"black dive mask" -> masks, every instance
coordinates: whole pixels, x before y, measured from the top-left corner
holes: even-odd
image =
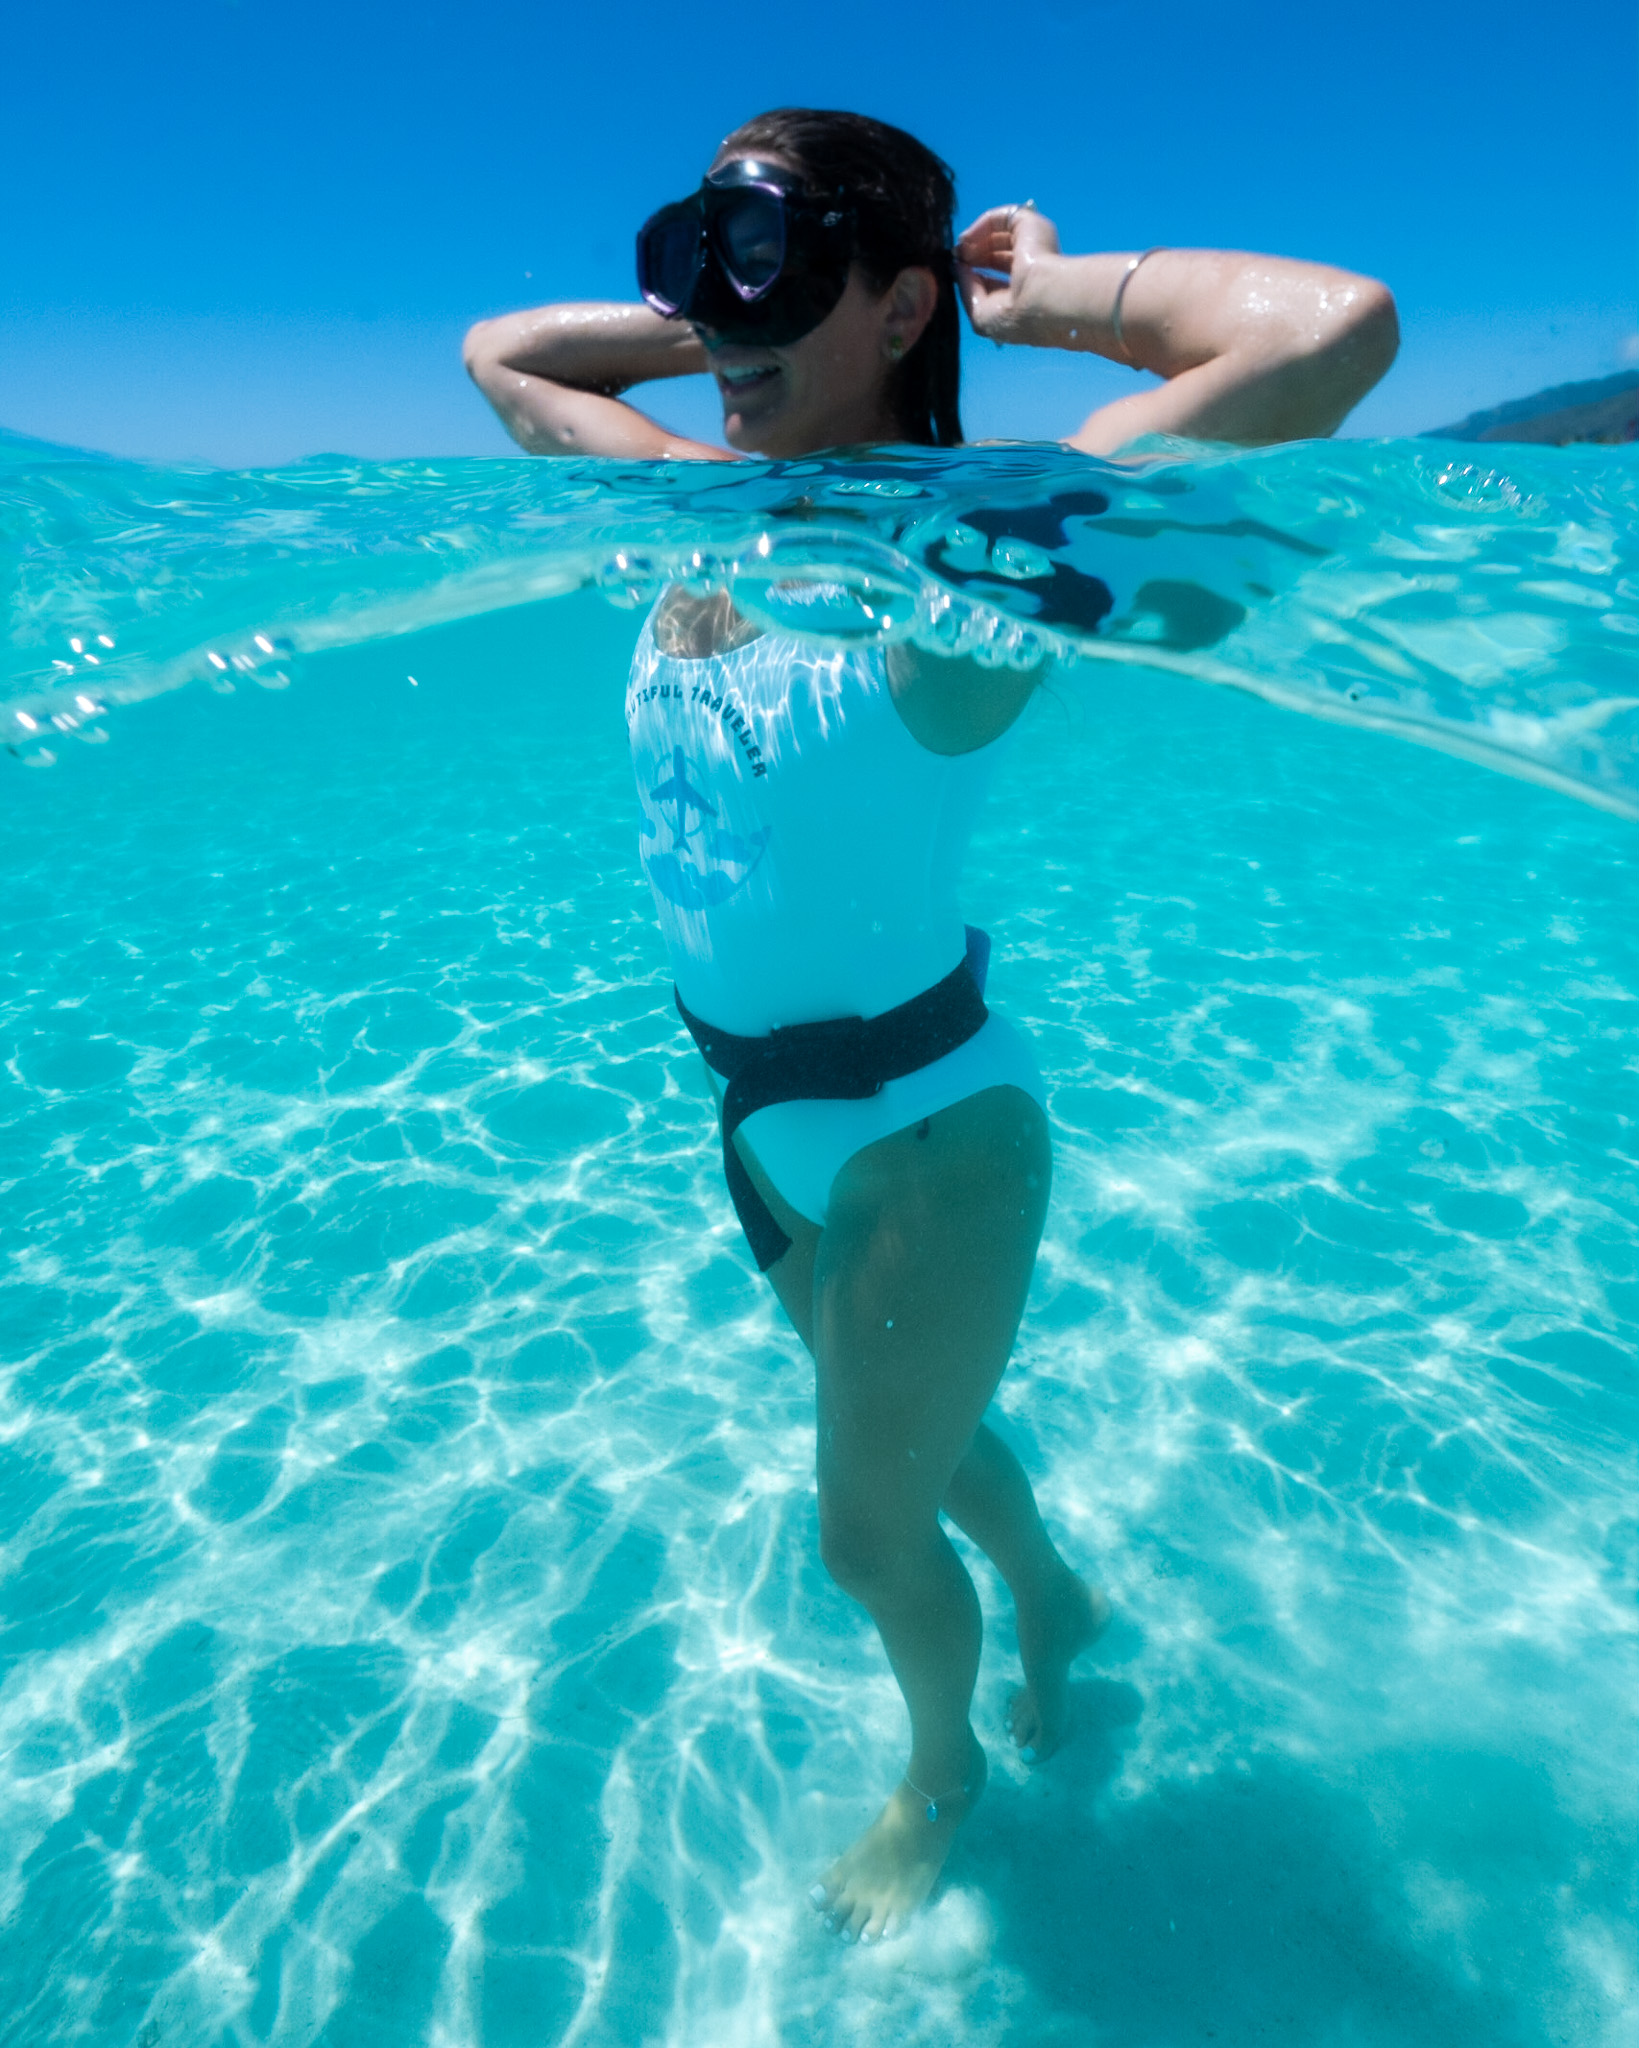
[[[728,344],[776,347],[798,340],[822,322],[842,298],[855,248],[855,215],[839,193],[823,200],[806,195],[797,174],[754,158],[735,159],[707,177],[692,197],[662,208],[645,222],[637,237],[637,277],[644,300],[665,318],[688,319]]]

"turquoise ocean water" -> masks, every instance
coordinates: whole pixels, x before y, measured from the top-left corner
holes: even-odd
[[[0,2004],[8,2045],[814,2048],[1184,2048],[1627,2048],[1635,2023],[1634,1351],[1638,1314],[1639,465],[1625,452],[1336,445],[1237,457],[1176,447],[1123,471],[1042,449],[663,476],[616,465],[312,463],[274,476],[156,470],[10,442],[0,448],[9,633],[0,674],[0,838],[7,920],[0,984]],[[994,1775],[935,1905],[906,1940],[861,1953],[826,1940],[804,1899],[815,1872],[871,1817],[902,1762],[902,1710],[870,1629],[816,1560],[809,1369],[737,1238],[694,1057],[676,1024],[640,862],[619,702],[643,601],[671,573],[722,580],[771,620],[803,574],[831,586],[827,630],[1067,657],[1003,766],[970,860],[966,914],[994,934],[991,999],[1035,1036],[1056,1126],[1057,1180],[1040,1265],[998,1413],[1069,1556],[1110,1588],[1117,1621],[1079,1676],[1076,1739],[1030,1775],[1000,1739],[1012,1644],[1000,1590],[975,1560],[989,1631],[976,1712]]]

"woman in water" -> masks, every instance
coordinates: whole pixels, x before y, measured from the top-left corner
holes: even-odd
[[[704,599],[670,589],[642,634],[626,703],[649,872],[684,1014],[717,1094],[729,1186],[755,1256],[816,1364],[820,1543],[829,1572],[873,1617],[910,1714],[909,1766],[875,1821],[814,1889],[816,1903],[846,1940],[890,1934],[924,1901],[985,1781],[985,1756],[969,1725],[982,1628],[975,1589],[940,1523],[946,1515],[994,1561],[1015,1600],[1024,1683],[1009,1703],[1010,1736],[1028,1761],[1045,1760],[1065,1735],[1070,1666],[1102,1628],[1109,1608],[1054,1549],[1021,1466],[983,1419],[1011,1352],[1043,1225],[1051,1168],[1043,1089],[1025,1040],[982,1002],[983,952],[956,912],[959,863],[997,748],[1044,673],[988,667],[903,644],[844,652],[757,629],[723,593]],[[987,340],[1097,353],[1165,380],[1093,412],[1067,442],[1101,456],[1154,431],[1251,444],[1330,434],[1388,366],[1397,345],[1393,302],[1382,285],[1327,266],[1234,253],[1169,249],[1070,257],[1032,203],[989,208],[955,242],[949,169],[905,132],[852,114],[786,109],[751,121],[724,140],[698,193],[655,214],[638,237],[640,304],[555,304],[477,324],[465,344],[468,369],[519,444],[541,454],[720,461],[892,444],[957,445],[960,309]],[[619,396],[633,385],[698,371],[718,381],[727,450],[672,434]]]

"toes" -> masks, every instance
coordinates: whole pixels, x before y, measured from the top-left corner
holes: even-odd
[[[1042,1723],[1038,1706],[1028,1689],[1020,1689],[1011,1696],[1008,1709],[1008,1727],[1011,1738],[1027,1760],[1033,1760],[1041,1745]]]
[[[868,1918],[868,1907],[852,1899],[843,1885],[831,1887],[815,1885],[809,1895],[828,1932],[846,1943],[853,1943]]]
[[[840,1935],[847,1925],[852,1912],[842,1886],[818,1882],[810,1890],[809,1899],[829,1934]]]

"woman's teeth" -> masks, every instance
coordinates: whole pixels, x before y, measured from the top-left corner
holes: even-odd
[[[722,383],[730,389],[737,392],[766,381],[778,373],[775,365],[741,365],[732,367],[722,366],[717,367],[717,374]]]

